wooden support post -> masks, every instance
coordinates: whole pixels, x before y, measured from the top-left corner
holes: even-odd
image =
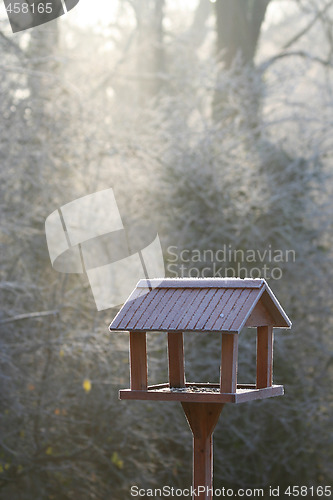
[[[182,402],[182,406],[188,422],[193,434],[193,487],[197,496],[193,495],[193,499],[204,500],[212,500],[213,496],[213,452],[212,435],[217,422],[224,405],[219,403],[196,403]]]
[[[221,369],[220,392],[223,393],[236,393],[237,389],[237,375],[238,353],[238,334],[228,334],[222,333],[222,348]]]
[[[170,387],[185,387],[184,359],[183,342],[183,332],[174,332],[172,333],[168,333],[168,350],[169,372],[169,379]]]
[[[146,340],[146,332],[130,332],[130,382],[131,390],[147,390],[148,379],[147,374],[147,363]]]
[[[259,389],[272,386],[272,376],[273,354],[273,326],[261,326],[257,328],[257,374],[256,385],[257,389]]]

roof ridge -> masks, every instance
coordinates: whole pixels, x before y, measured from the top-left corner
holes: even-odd
[[[209,277],[207,278],[165,278],[141,279],[137,284],[137,288],[175,288],[173,287],[182,288],[206,288],[204,287],[212,288],[260,288],[264,285],[268,285],[264,279],[256,278],[231,278]]]

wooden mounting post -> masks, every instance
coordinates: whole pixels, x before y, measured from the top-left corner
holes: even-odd
[[[193,496],[193,499],[204,500],[212,500],[213,496],[213,446],[212,435],[224,405],[219,403],[205,403],[181,402],[182,406],[188,422],[193,434],[193,487],[197,496]]]
[[[147,363],[146,340],[146,332],[130,332],[130,382],[131,390],[147,390],[148,381],[147,372]]]
[[[228,334],[222,333],[222,351],[221,366],[221,370],[220,393],[236,393],[237,389],[237,377],[238,355],[238,334]]]
[[[185,387],[184,359],[183,344],[183,332],[174,332],[172,333],[168,333],[168,349],[169,371],[169,379],[170,387]]]
[[[256,388],[259,389],[273,386],[272,385],[272,376],[273,354],[273,326],[261,326],[257,328],[257,371]]]

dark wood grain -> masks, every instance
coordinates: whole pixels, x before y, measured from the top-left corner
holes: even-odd
[[[273,357],[273,327],[269,325],[267,326],[261,326],[257,328],[257,376],[256,385],[258,389],[272,386],[272,379]]]
[[[147,390],[148,381],[147,372],[147,363],[146,340],[146,333],[142,332],[138,333],[130,332],[130,380],[131,390]]]
[[[222,345],[221,368],[221,372],[220,389],[221,393],[235,393],[237,389],[237,372],[238,360],[237,362],[238,354],[238,335],[234,334],[222,333]]]
[[[183,336],[182,332],[176,332],[172,333],[168,333],[168,351],[169,373],[169,379],[170,387],[185,387],[184,357],[183,344]]]
[[[213,479],[213,446],[212,435],[224,405],[213,403],[195,403],[183,402],[182,406],[193,435],[193,486],[197,493],[195,497],[201,500],[210,500],[214,497],[212,495]],[[198,486],[205,487],[204,491],[198,490]]]
[[[170,390],[169,384],[163,384],[155,386],[149,386],[147,390],[138,390],[124,389],[119,391],[119,398],[122,400],[141,400],[164,401],[204,402],[217,403],[241,403],[249,401],[284,395],[283,385],[274,385],[267,388],[257,389],[254,384],[238,384],[236,393],[222,393],[213,389],[219,388],[219,384],[202,384],[196,383],[195,385],[201,387],[211,388],[212,392],[178,392]],[[186,387],[195,384],[185,383]]]

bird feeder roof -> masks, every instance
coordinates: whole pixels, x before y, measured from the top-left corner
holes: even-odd
[[[176,278],[172,279],[144,279],[139,281],[135,289],[120,310],[110,325],[110,331],[127,331],[136,332],[157,331],[174,332],[178,331],[187,332],[208,332],[239,333],[244,326],[260,326],[264,324],[269,324],[275,327],[290,328],[291,322],[279,303],[265,280],[261,279],[197,278]]]

